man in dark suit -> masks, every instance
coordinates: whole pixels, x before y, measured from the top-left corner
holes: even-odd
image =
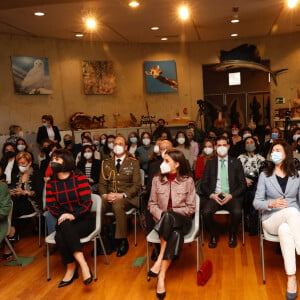
[[[231,222],[229,232],[229,247],[233,248],[237,246],[236,232],[241,219],[244,193],[246,189],[246,184],[243,170],[241,162],[238,159],[228,156],[229,145],[225,137],[219,137],[216,142],[217,157],[211,160],[208,160],[206,164],[203,177],[201,181],[201,190],[204,196],[203,216],[206,227],[211,236],[209,247],[214,249],[217,245],[217,233],[213,218],[216,211],[224,209],[229,211],[231,216]]]
[[[124,256],[127,252],[129,247],[127,239],[127,219],[126,212],[133,207],[138,207],[139,203],[139,194],[141,183],[139,162],[135,158],[128,156],[126,140],[123,136],[117,136],[114,142],[114,157],[106,159],[102,162],[102,168],[99,183],[99,193],[103,201],[103,211],[113,211],[116,219],[116,227],[115,238],[117,242],[117,257]]]

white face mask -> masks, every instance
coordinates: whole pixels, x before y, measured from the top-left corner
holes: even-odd
[[[19,166],[19,169],[21,173],[23,173],[29,169],[30,165],[26,165],[28,166]]]
[[[102,139],[101,141],[101,145],[104,145],[106,141],[106,139]]]
[[[18,134],[19,137],[23,137],[24,135],[23,131],[20,131]]]
[[[238,132],[240,131],[236,130],[232,130],[232,135],[238,135]]]
[[[124,153],[124,147],[119,145],[115,145],[117,146],[114,146],[113,150],[116,155],[120,155]]]
[[[293,140],[296,141],[297,141],[297,140],[300,136],[300,134],[297,134],[293,135]]]
[[[163,159],[164,157],[164,156],[167,150],[163,150],[165,151],[162,151],[161,155]]]
[[[178,139],[177,137],[177,142],[182,145],[183,144],[185,143],[185,138],[183,137],[179,137]]]
[[[114,143],[108,143],[108,148],[112,150],[114,147]]]
[[[97,140],[94,140],[93,142],[95,146],[96,144],[96,146],[100,144],[101,143]]]
[[[82,146],[87,146],[87,145],[91,146],[91,143],[87,142],[86,143],[82,143]]]
[[[156,145],[154,147],[154,151],[153,149],[154,153],[158,154],[160,150],[159,151],[159,147],[160,146]]]
[[[20,144],[18,145],[17,146],[18,151],[24,151],[26,147],[25,145]]]
[[[207,147],[206,146],[203,150],[203,152],[207,155],[209,155],[213,153],[213,148]]]
[[[160,169],[162,174],[166,174],[170,172],[171,170],[170,166],[165,161],[164,160],[160,166]]]
[[[94,153],[88,152],[86,152],[83,154],[86,159],[88,159],[92,158],[93,154]]]
[[[274,164],[279,164],[283,161],[283,157],[281,152],[272,152],[270,156],[271,159]]]
[[[226,156],[228,152],[228,151],[227,147],[223,146],[221,146],[217,148],[217,154],[220,156]]]
[[[148,146],[150,144],[151,140],[148,138],[144,138],[142,141],[145,146]]]
[[[247,137],[251,137],[251,134],[249,133],[245,133],[247,134],[243,134],[243,139],[246,139]]]

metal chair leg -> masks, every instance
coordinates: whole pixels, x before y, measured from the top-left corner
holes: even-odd
[[[7,237],[4,238],[4,239],[8,247],[13,254],[14,257],[16,261],[19,266],[22,266],[22,263],[20,262],[18,257],[15,251]]]
[[[100,234],[97,238],[99,238],[99,239],[101,246],[102,249],[105,257],[106,263],[107,265],[110,264],[106,251],[105,247],[104,246],[103,241]],[[94,253],[96,253],[96,249],[94,247]]]
[[[244,214],[244,210],[242,210],[242,241],[243,247],[245,244],[245,229]]]
[[[148,241],[146,241],[147,245],[146,249],[147,251],[146,250],[147,256],[147,281],[150,281],[150,277],[148,277],[148,273],[150,269],[149,254],[149,245]]]
[[[96,250],[97,251],[96,247],[97,249],[96,240],[96,236],[94,239],[94,280],[95,282],[98,278],[97,277],[97,257],[96,252],[97,254]]]
[[[135,222],[134,227],[134,245],[137,246],[137,211],[135,211],[134,216],[134,224]]]
[[[51,280],[50,273],[50,256],[49,249],[49,245],[48,243],[46,244],[47,248],[47,279],[48,281]]]

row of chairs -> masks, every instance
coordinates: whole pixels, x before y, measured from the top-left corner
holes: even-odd
[[[196,209],[192,224],[192,228],[188,234],[184,236],[184,243],[190,243],[194,241],[196,242],[196,268],[199,269],[199,244],[201,239],[201,246],[204,246],[204,240],[203,219],[200,212],[200,199],[198,195],[196,197]],[[101,230],[101,197],[96,194],[92,194],[92,199],[93,203],[91,211],[96,213],[96,223],[94,231],[87,236],[81,239],[81,243],[94,242],[94,252],[96,253],[97,249],[96,244],[96,239],[98,238],[104,253],[106,264],[109,264],[109,259],[106,253],[104,245],[100,234]],[[272,235],[263,229],[260,221],[260,252],[262,272],[263,283],[266,283],[264,256],[264,241],[279,242],[278,236]],[[156,231],[152,230],[146,237],[147,247],[147,273],[150,269],[149,250],[149,243],[160,243],[159,237]],[[45,237],[47,248],[47,280],[51,280],[50,271],[50,261],[49,244],[55,244],[55,232]],[[134,208],[126,212],[127,215],[134,215],[134,245],[137,246],[137,221],[138,209]],[[30,215],[22,216],[21,219],[34,217],[38,217],[39,223],[39,247],[41,244],[41,214],[34,213]],[[12,253],[16,261],[20,265],[17,254],[6,236],[4,241],[5,241]],[[97,255],[94,255],[94,280],[97,280]],[[242,240],[244,245],[245,241],[244,232],[244,215],[242,212]],[[229,212],[224,210],[215,212],[218,214],[229,214]],[[9,225],[11,220],[11,211],[8,217]],[[112,212],[105,214],[108,216],[113,216]]]

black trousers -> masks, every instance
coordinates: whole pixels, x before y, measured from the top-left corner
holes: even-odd
[[[177,258],[182,248],[184,240],[184,235],[188,233],[192,225],[192,221],[191,217],[182,215],[178,213],[171,211],[167,211],[163,213],[163,214],[159,222],[155,225],[154,229],[158,232],[159,236],[163,238],[167,243],[163,258],[165,260],[173,259]]]
[[[80,242],[80,238],[85,237],[94,230],[95,226],[95,218],[91,213],[87,213],[72,221],[67,220],[60,224],[56,226],[56,233],[55,240],[59,251],[62,257],[63,264],[68,264],[74,262],[74,258],[73,253],[78,251],[81,252],[82,250]]]
[[[220,205],[215,201],[211,199],[207,200],[204,205],[202,213],[203,215],[203,219],[206,227],[209,233],[213,236],[217,236],[217,232],[216,225],[213,219],[214,217],[215,212],[219,210],[228,210],[231,216],[231,221],[229,229],[229,235],[236,234],[238,227],[239,224],[241,220],[243,203],[233,198],[228,202],[222,206]]]

